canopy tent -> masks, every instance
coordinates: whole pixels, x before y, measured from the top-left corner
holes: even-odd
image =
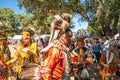
[[[21,39],[21,35],[16,35],[12,38],[15,39]]]

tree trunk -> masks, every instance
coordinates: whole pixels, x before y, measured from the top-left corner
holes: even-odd
[[[114,20],[114,22],[111,29],[110,26],[111,25],[101,25],[105,27],[103,27],[104,36],[112,36],[116,34],[117,32],[118,34],[118,30],[117,25],[119,20],[119,16],[120,15],[116,14]]]
[[[114,20],[112,32],[112,33],[114,36],[117,32],[118,34],[118,30],[117,26],[119,18],[119,14],[116,14]]]

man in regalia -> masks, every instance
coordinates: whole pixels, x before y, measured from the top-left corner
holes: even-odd
[[[70,56],[69,52],[69,48],[68,48],[71,43],[72,39],[72,31],[68,28],[62,28],[59,33],[58,35],[58,39],[54,41],[53,40],[54,45],[50,47],[46,53],[45,54],[45,58],[42,69],[41,70],[41,75],[42,73],[43,80],[70,80],[70,74],[69,76],[70,70],[70,60],[69,56]]]
[[[39,56],[38,51],[37,43],[32,41],[32,36],[33,36],[35,32],[33,28],[28,27],[24,27],[26,28],[23,28],[22,35],[22,43],[19,45],[18,45],[15,47],[16,51],[14,54],[13,58],[5,63],[8,67],[13,67],[14,69],[15,74],[16,72],[17,80],[21,79],[20,78],[20,72],[22,71],[22,67],[23,65],[27,65],[29,63],[34,62],[32,63],[37,63],[38,61],[37,57]]]
[[[8,59],[9,61],[11,57],[10,53],[7,42],[7,36],[8,30],[0,30],[0,75],[2,79],[6,79],[5,78],[7,79],[8,75],[4,75],[3,67],[4,68],[5,67],[4,62],[8,61]]]
[[[109,49],[105,54],[103,51],[100,61],[100,73],[102,76],[102,80],[108,80],[110,77],[110,79],[114,78],[115,79],[116,74],[118,70],[118,64],[117,66],[118,62],[117,55],[116,47],[116,43],[115,45],[114,41],[110,41],[112,42],[109,42]]]

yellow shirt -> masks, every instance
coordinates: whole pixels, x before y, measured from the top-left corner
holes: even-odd
[[[84,53],[83,49],[80,49],[79,52],[78,57],[79,61],[83,55],[84,55]]]
[[[32,59],[32,62],[37,62],[37,59],[34,58],[29,55],[32,55],[28,53],[23,51],[23,49],[25,49],[30,50],[32,53],[33,54],[37,56],[38,56],[37,53],[37,44],[36,43],[32,43],[31,45],[25,48],[22,46],[24,45],[20,45],[16,47],[17,51],[14,53],[14,55],[13,59],[12,59],[5,63],[10,67],[11,65],[12,67],[14,63],[16,63],[16,67],[14,68],[16,68],[16,72],[19,73],[20,73],[22,68],[21,67],[28,62],[30,62]]]

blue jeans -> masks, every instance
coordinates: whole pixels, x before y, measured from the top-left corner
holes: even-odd
[[[97,62],[99,63],[100,57],[101,57],[101,53],[99,52],[94,52],[94,53],[96,57]]]

